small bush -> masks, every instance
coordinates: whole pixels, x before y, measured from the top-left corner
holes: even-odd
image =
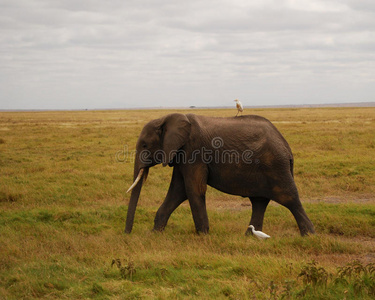
[[[12,193],[0,191],[0,202],[16,202],[22,198],[22,194],[14,193]]]
[[[102,286],[96,283],[93,283],[93,285],[91,291],[94,295],[99,295],[104,293],[104,290]]]
[[[358,261],[353,261],[345,266],[337,268],[337,273],[333,274],[329,274],[323,267],[318,267],[316,262],[312,260],[312,262],[303,267],[298,277],[302,277],[304,288],[299,292],[299,296],[304,296],[309,294],[313,294],[318,297],[318,295],[322,296],[326,296],[330,293],[338,293],[343,292],[348,297],[359,298],[357,297],[368,296],[372,297],[375,296],[375,263],[372,263],[365,265]],[[288,293],[290,295],[289,290]]]
[[[120,274],[123,279],[130,279],[131,281],[133,280],[133,276],[136,272],[135,266],[133,261],[129,259],[126,265],[124,267],[120,259],[113,259],[111,265],[112,268],[114,264],[115,265],[116,265],[120,272]]]
[[[327,285],[328,275],[327,271],[322,267],[317,267],[317,263],[314,261],[310,262],[312,263],[308,263],[308,265],[303,267],[298,277],[302,277],[303,283],[306,285],[312,285],[313,287],[318,286],[325,286]]]
[[[338,275],[334,282],[334,283],[338,284],[342,284],[351,287],[353,291],[355,296],[359,296],[364,294],[368,294],[370,296],[375,296],[375,263],[371,263],[364,266],[359,261],[355,261],[350,263],[343,267],[338,268]]]

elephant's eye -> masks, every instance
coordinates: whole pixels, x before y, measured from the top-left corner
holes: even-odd
[[[148,148],[147,147],[147,144],[143,144],[142,147],[144,149]]]

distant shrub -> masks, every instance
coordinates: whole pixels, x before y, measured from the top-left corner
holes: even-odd
[[[134,267],[134,263],[130,258],[125,266],[120,259],[113,259],[111,265],[112,268],[115,264],[116,265],[120,272],[121,277],[124,279],[130,279],[131,281],[133,280],[133,276],[136,272],[135,265]]]
[[[0,191],[0,202],[15,202],[21,199],[23,195],[15,193],[11,193]]]

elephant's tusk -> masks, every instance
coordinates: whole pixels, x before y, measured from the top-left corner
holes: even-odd
[[[133,189],[138,183],[142,177],[144,171],[143,167],[139,172],[137,177],[134,182],[127,191],[127,193]]]

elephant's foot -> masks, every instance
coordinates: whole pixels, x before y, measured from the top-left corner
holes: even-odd
[[[301,236],[307,236],[313,234],[315,234],[316,233],[313,225],[310,220],[309,223],[310,224],[306,224],[299,226]]]
[[[196,226],[196,233],[200,235],[202,234],[204,235],[209,233],[209,226],[207,225],[204,226],[204,225],[200,226]]]
[[[209,234],[209,229],[205,229],[207,230],[196,230],[196,233],[199,235],[204,235]]]
[[[165,226],[153,226],[155,227],[151,230],[154,232],[163,232],[165,228]]]

